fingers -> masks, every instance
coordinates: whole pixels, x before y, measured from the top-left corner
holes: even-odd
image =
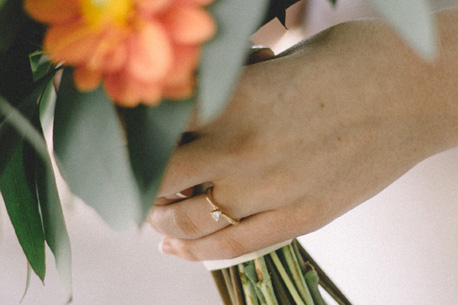
[[[226,218],[220,218],[217,222],[212,216],[212,212],[214,208],[207,199],[206,194],[202,194],[188,199],[171,204],[163,205],[158,205],[153,208],[148,218],[150,225],[157,231],[161,233],[175,238],[188,239],[194,239],[211,234],[230,225]],[[215,201],[217,206],[223,213],[236,220],[242,219],[253,214],[253,206],[249,205],[227,205]]]
[[[223,163],[220,157],[217,156],[209,140],[205,137],[197,139],[190,143],[181,146],[177,146],[167,167],[158,195],[158,197],[165,197],[170,198],[179,192],[215,179],[218,168]]]
[[[234,226],[229,226],[212,234],[196,239],[181,239],[168,236],[164,238],[160,249],[167,254],[177,256],[191,261],[195,261],[233,258],[254,251],[264,248],[269,246],[295,237],[293,231],[289,229],[288,221],[281,212],[273,211],[266,211],[244,219],[240,225]]]

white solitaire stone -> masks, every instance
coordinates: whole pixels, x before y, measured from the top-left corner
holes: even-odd
[[[212,218],[216,221],[220,221],[219,220],[221,217],[221,211],[219,210],[213,210],[211,213]]]

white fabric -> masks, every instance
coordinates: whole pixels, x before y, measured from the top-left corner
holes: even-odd
[[[232,259],[218,260],[212,260],[203,262],[205,266],[209,271],[214,270],[222,269],[226,268],[261,257],[269,253],[279,249],[291,243],[293,240],[289,240],[282,242],[263,249],[246,254]]]

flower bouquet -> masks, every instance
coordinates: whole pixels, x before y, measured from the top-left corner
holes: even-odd
[[[112,228],[122,228],[134,224],[141,225],[150,209],[170,155],[197,107],[201,121],[208,122],[223,110],[249,50],[249,37],[260,25],[276,17],[284,24],[286,8],[299,0],[270,1],[214,0],[0,0],[0,189],[7,211],[30,268],[43,282],[46,274],[45,245],[49,246],[55,258],[57,270],[67,291],[69,301],[72,296],[71,273],[71,249],[56,182],[54,162],[71,191],[92,207]],[[317,282],[344,304],[348,304],[303,249],[295,242],[267,256],[213,273],[226,304],[258,304],[284,304],[321,304]],[[433,24],[424,2],[370,0],[421,54],[429,57],[434,51]]]

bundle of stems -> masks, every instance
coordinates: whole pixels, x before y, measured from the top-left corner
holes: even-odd
[[[224,269],[211,271],[220,294],[225,305],[327,305],[319,289],[320,285],[339,305],[352,305],[349,301],[309,255],[296,239],[290,244],[259,258]]]

